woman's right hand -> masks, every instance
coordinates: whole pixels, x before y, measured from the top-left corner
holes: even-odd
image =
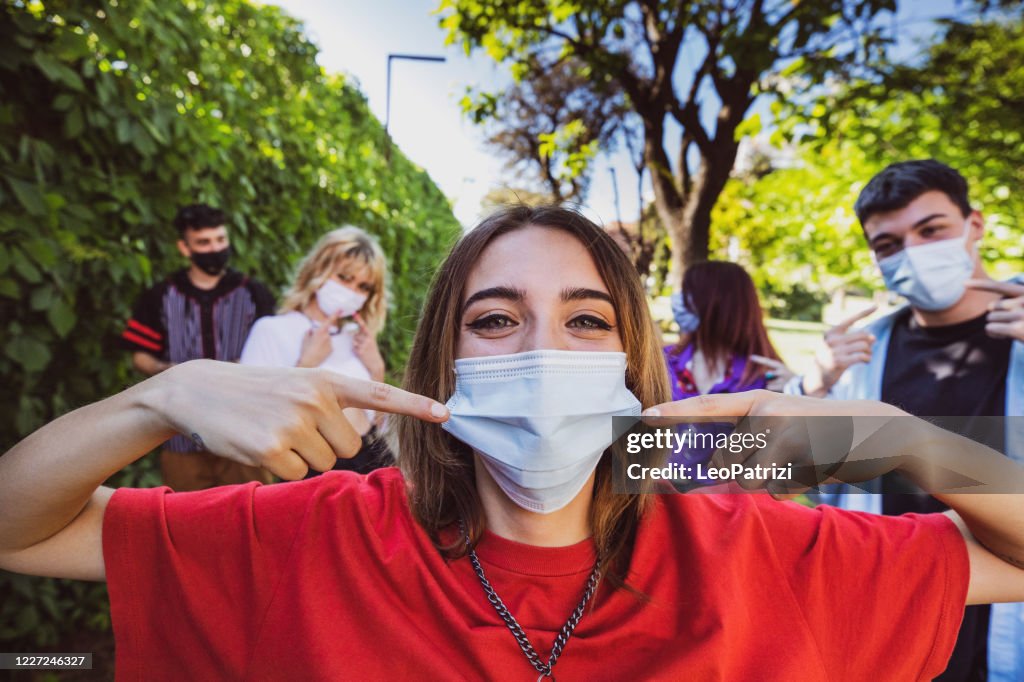
[[[334,315],[320,325],[307,331],[303,338],[300,354],[300,358],[297,366],[303,368],[317,368],[329,357],[333,350],[331,338],[331,332],[336,326],[340,316]]]
[[[359,450],[360,438],[341,412],[350,407],[402,414],[437,423],[448,418],[448,410],[438,402],[382,383],[357,380],[320,369],[262,368],[209,360],[197,360],[180,364],[107,399],[72,411],[28,436],[0,458],[0,568],[35,575],[102,581],[105,574],[101,540],[104,511],[113,491],[100,485],[111,475],[155,447],[178,431],[202,443],[212,453],[241,463],[265,467],[283,479],[301,479],[311,468],[326,472],[340,457],[351,457]]]
[[[405,414],[433,422],[445,421],[449,411],[440,403],[386,384],[360,380],[320,369],[243,367],[232,363],[198,360],[179,365],[156,378],[167,382],[157,405],[153,406],[168,426],[201,444],[211,453],[248,465],[263,467],[285,480],[301,479],[311,469],[326,471],[333,467],[337,458],[354,457],[361,445],[360,436],[343,414],[343,409],[352,407],[387,413]]]

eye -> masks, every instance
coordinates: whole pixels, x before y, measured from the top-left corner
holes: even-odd
[[[874,250],[877,257],[881,259],[890,256],[898,251],[897,247],[893,242],[889,242],[876,246]]]
[[[467,328],[477,331],[495,331],[507,329],[517,325],[510,317],[502,314],[493,313],[472,321],[466,324]]]
[[[576,328],[587,331],[594,331],[598,330],[605,331],[609,331],[614,327],[602,319],[593,315],[580,315],[570,320],[569,325]]]
[[[368,295],[372,294],[374,290],[373,286],[367,283],[363,283],[358,286],[360,290]]]
[[[923,228],[920,232],[920,236],[927,238],[934,236],[937,231],[937,228],[930,226]]]

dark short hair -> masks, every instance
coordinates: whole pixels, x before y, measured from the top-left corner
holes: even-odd
[[[891,164],[872,178],[861,192],[853,208],[862,226],[873,214],[901,209],[923,194],[930,191],[940,191],[947,195],[952,202],[959,207],[965,218],[973,211],[968,200],[967,182],[959,172],[947,165],[933,159],[923,159]]]
[[[227,216],[222,210],[205,204],[191,204],[179,209],[173,221],[174,226],[183,239],[187,230],[195,230],[223,226],[227,221]]]

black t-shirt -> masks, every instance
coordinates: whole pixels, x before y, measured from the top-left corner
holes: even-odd
[[[921,327],[908,309],[895,320],[887,352],[882,383],[881,400],[914,415],[926,417],[1005,417],[1006,378],[1008,373],[1012,339],[995,339],[985,332],[986,314],[958,324],[939,327]],[[938,679],[944,682],[984,680],[986,667],[989,605],[967,607],[959,636],[947,669]],[[882,478],[882,505],[884,514],[944,512],[946,507],[895,473]],[[982,419],[975,422],[968,419],[961,423],[961,433],[1002,451],[1004,442],[1004,433]]]
[[[1008,338],[995,338],[985,333],[986,315],[952,325],[940,327],[921,327],[907,309],[895,320],[889,344],[883,376],[882,400],[916,416],[1005,416],[1006,377],[1008,370],[1012,340]]]

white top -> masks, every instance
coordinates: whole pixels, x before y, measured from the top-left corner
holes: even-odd
[[[264,317],[256,321],[249,334],[239,360],[240,364],[268,367],[295,367],[299,362],[303,340],[307,332],[319,325],[297,310],[282,314]],[[332,353],[318,366],[348,376],[365,380],[371,380],[370,372],[353,351],[353,337],[359,328],[357,324],[349,322],[342,327],[341,332],[331,335]]]

